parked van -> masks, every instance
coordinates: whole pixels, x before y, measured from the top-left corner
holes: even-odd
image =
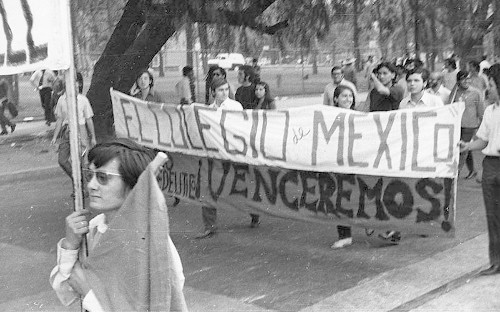
[[[227,69],[238,70],[241,66],[245,64],[245,60],[242,54],[238,53],[221,53],[217,55],[215,59],[212,59],[208,60],[208,65],[217,65],[222,68]]]

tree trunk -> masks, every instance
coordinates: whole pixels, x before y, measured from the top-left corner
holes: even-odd
[[[132,84],[138,69],[147,66],[153,57],[174,31],[173,28],[162,33],[161,20],[153,35],[150,24],[144,28],[136,40],[136,34],[145,21],[141,0],[129,0],[126,5],[122,16],[108,42],[99,60],[95,65],[91,84],[87,96],[94,111],[94,124],[98,142],[114,137],[112,106],[109,91],[111,87],[127,93]]]
[[[198,33],[200,42],[202,63],[204,73],[208,72],[208,42],[208,36],[207,25],[204,23],[198,23]]]
[[[358,71],[362,70],[361,55],[360,51],[359,38],[360,29],[358,24],[359,6],[358,8],[359,2],[359,0],[354,0],[353,3],[353,37],[354,45],[355,61],[355,65],[356,71]]]
[[[192,67],[193,67],[193,40],[193,27],[192,23],[189,19],[185,24],[186,36],[186,64]]]
[[[420,24],[419,11],[420,9],[419,4],[419,0],[413,0],[415,1],[414,12],[414,33],[415,49],[416,59],[420,59],[420,32],[419,34],[420,29],[419,24]]]
[[[439,52],[438,45],[439,44],[436,26],[436,21],[435,10],[431,10],[429,17],[430,19],[431,37],[433,42],[431,50],[430,65],[431,70],[434,71],[435,69],[435,61],[437,56]]]
[[[409,55],[408,44],[408,33],[406,17],[406,9],[404,5],[404,0],[400,0],[401,17],[402,21],[403,34],[404,42],[404,49],[405,55]]]
[[[163,47],[161,48],[158,54],[159,60],[159,77],[164,77],[165,75],[164,64],[164,60]]]

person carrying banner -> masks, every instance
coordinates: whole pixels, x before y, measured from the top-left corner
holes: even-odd
[[[51,106],[52,85],[56,78],[53,71],[44,69],[45,70],[36,70],[30,78],[31,83],[39,92],[42,107],[44,110],[45,119],[48,126],[55,121],[53,110]]]
[[[89,153],[90,166],[83,170],[88,182],[89,200],[90,211],[85,209],[75,211],[66,218],[66,236],[57,243],[57,264],[50,274],[50,282],[62,304],[68,306],[81,296],[83,308],[91,312],[98,311],[188,311],[183,293],[184,279],[182,264],[178,253],[169,235],[168,213],[165,201],[157,182],[156,175],[168,157],[161,152],[155,159],[156,152],[127,139],[117,139],[96,145]],[[84,234],[88,240],[89,256],[85,258],[79,255]],[[91,211],[98,214],[93,219],[88,220]]]
[[[210,67],[206,77],[206,82],[205,87],[206,89],[205,102],[208,106],[209,105],[213,102],[214,95],[211,89],[211,84],[214,78],[223,79],[227,79],[227,75],[225,69],[222,68],[217,65],[210,66]],[[235,96],[234,92],[235,88],[228,81],[229,87],[229,98],[234,100]]]
[[[364,108],[369,107],[369,112],[397,110],[404,95],[404,91],[402,87],[396,84],[397,72],[397,67],[393,64],[389,62],[381,62],[373,71],[371,74],[371,80],[373,83],[373,87],[368,96]],[[379,237],[390,241],[396,244],[401,238],[401,233],[397,231],[391,230],[379,235]]]
[[[374,87],[369,94],[365,106],[369,108],[368,111],[372,112],[377,111],[383,111],[396,110],[399,108],[399,104],[403,98],[404,94],[403,88],[395,84],[395,80],[397,75],[397,70],[396,66],[388,62],[381,62],[374,70],[371,74],[371,80],[373,83]]]
[[[264,81],[260,81],[256,83],[255,91],[256,101],[255,109],[276,109],[276,104],[274,98],[271,96],[270,91],[269,85],[265,82]]]
[[[244,65],[239,68],[238,73],[238,81],[241,85],[236,91],[235,96],[235,100],[241,103],[242,107],[245,109],[253,109],[255,102],[255,75],[253,67],[248,65]]]
[[[489,85],[491,92],[487,95],[487,100],[494,103],[486,107],[482,121],[476,134],[477,139],[470,141],[460,141],[460,152],[465,153],[475,150],[482,150],[482,153],[486,155],[483,161],[482,189],[487,221],[489,241],[489,257],[491,266],[479,273],[482,275],[492,275],[500,273],[500,192],[498,191],[500,187],[500,102],[498,99],[499,93],[497,87],[500,86],[500,64],[496,64],[491,66],[489,73]],[[492,92],[498,93],[491,96]]]
[[[224,79],[214,78],[212,82],[211,88],[215,98],[213,103],[209,107],[218,109],[239,110],[243,110],[242,104],[229,98],[229,83]],[[217,229],[216,224],[217,212],[216,208],[212,206],[202,206],[202,217],[204,225],[204,231],[195,236],[199,239],[210,237],[217,233]],[[260,215],[250,213],[251,221],[250,227],[255,228],[260,224]]]
[[[136,98],[146,101],[161,103],[163,103],[163,99],[158,93],[153,90],[154,82],[153,74],[147,69],[145,69],[140,71],[136,77],[135,82],[130,91],[130,95]]]
[[[355,94],[352,88],[346,85],[338,85],[335,89],[333,93],[333,106],[348,109],[354,110],[356,102],[355,99]],[[338,225],[337,230],[339,239],[332,244],[331,247],[333,249],[337,249],[346,247],[353,244],[352,237],[352,230],[350,226]]]
[[[55,110],[55,115],[57,118],[56,125],[51,143],[51,144],[55,144],[60,135],[61,138],[58,149],[58,162],[60,166],[69,177],[72,177],[69,129],[68,104],[66,93],[63,93],[63,95],[59,97]],[[89,101],[82,93],[83,89],[83,77],[81,73],[77,73],[76,85],[78,90],[77,101],[78,121],[80,137],[83,152],[93,147],[96,143],[96,139],[94,126],[92,118],[94,114]]]
[[[441,99],[441,98],[435,95],[425,92],[425,90],[429,76],[429,72],[424,68],[418,67],[411,70],[407,73],[406,78],[407,86],[409,94],[407,97],[403,98],[399,106],[399,109],[405,109],[419,107],[439,107],[444,106],[444,104]]]

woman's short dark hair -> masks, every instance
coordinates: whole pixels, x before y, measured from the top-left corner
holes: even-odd
[[[154,79],[152,73],[147,69],[143,69],[145,70],[141,70],[136,77],[135,82],[138,86],[139,85],[138,82],[139,78],[145,73],[147,73],[150,79],[150,85],[149,83],[150,88],[152,88],[154,84]]]
[[[354,109],[356,100],[354,91],[349,87],[345,85],[338,85],[335,89],[333,95],[333,99],[338,98],[343,91],[347,90],[351,92],[353,97],[353,102],[350,108],[350,109]]]
[[[102,167],[115,158],[119,161],[119,173],[123,181],[132,189],[135,185],[139,177],[156,155],[156,151],[150,148],[144,147],[129,139],[119,138],[111,141],[98,144],[89,151],[88,158],[89,163],[93,163],[96,168]]]
[[[389,62],[381,62],[375,69],[375,71],[377,74],[380,69],[385,67],[386,68],[391,72],[397,74],[397,68],[393,63]]]

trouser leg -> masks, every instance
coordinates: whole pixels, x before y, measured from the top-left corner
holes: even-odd
[[[59,145],[58,156],[58,162],[60,166],[71,179],[72,177],[72,171],[70,159],[71,154],[70,153],[70,146],[68,130],[64,129],[63,128],[63,133],[62,137],[61,142]]]
[[[344,239],[352,237],[352,234],[351,227],[347,226],[338,225],[337,228],[339,239]]]
[[[500,158],[494,158],[486,157],[483,162],[483,170],[482,185],[484,202],[485,206],[489,238],[489,251],[490,263],[493,265],[500,265],[500,194],[499,190],[500,184]]]
[[[216,208],[209,206],[202,206],[202,217],[205,229],[206,230],[211,230],[215,228],[216,226],[217,212]]]
[[[9,125],[9,121],[7,117],[5,117],[4,112],[4,107],[1,107],[0,110],[0,125],[3,132],[7,132],[6,126]]]
[[[52,122],[54,121],[53,110],[51,104],[51,96],[52,92],[51,88],[44,88],[40,90],[40,98],[42,103],[42,107],[44,110],[45,120],[48,122]]]

